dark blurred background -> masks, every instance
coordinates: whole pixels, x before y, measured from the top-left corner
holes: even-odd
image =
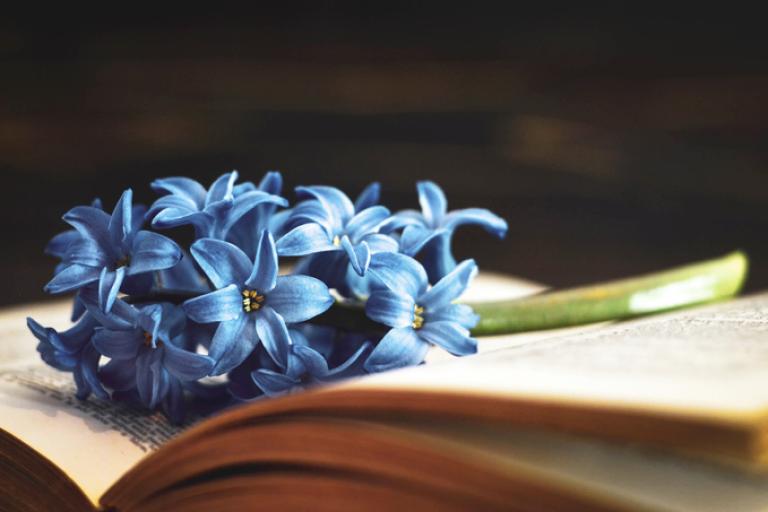
[[[768,146],[764,143],[768,121],[768,49],[762,18],[745,14],[730,18],[722,13],[580,10],[522,13],[518,8],[492,9],[471,4],[393,8],[342,7],[331,1],[287,8],[255,6],[252,12],[186,13],[132,12],[106,18],[68,13],[0,19],[0,149],[3,288],[0,304],[38,300],[55,262],[41,253],[47,239],[65,227],[59,216],[70,207],[101,196],[110,210],[123,188],[133,187],[138,199],[152,201],[148,183],[153,177],[183,174],[208,182],[227,170],[238,169],[244,178],[258,180],[266,169],[281,169],[289,185],[328,182],[354,195],[373,179],[383,182],[384,201],[395,209],[416,205],[415,179],[436,179],[448,192],[451,207],[486,206],[508,219],[511,231],[502,243],[473,228],[461,231],[455,240],[458,256],[475,255],[482,268],[512,273],[560,287],[659,269],[744,248],[752,258],[751,290],[768,287],[768,209]]]

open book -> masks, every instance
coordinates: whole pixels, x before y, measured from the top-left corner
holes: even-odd
[[[360,378],[332,386],[237,407],[183,429],[173,428],[163,418],[94,399],[77,402],[69,376],[47,369],[35,358],[34,342],[24,327],[24,316],[31,314],[47,325],[65,326],[69,305],[56,304],[7,310],[0,317],[0,510],[220,511],[227,510],[422,510],[768,510],[768,293],[724,303],[622,323],[594,325],[576,329],[480,339],[481,354],[461,359],[435,359],[427,365]],[[503,278],[481,275],[478,284],[486,298],[500,298],[493,290],[511,295],[535,289]]]

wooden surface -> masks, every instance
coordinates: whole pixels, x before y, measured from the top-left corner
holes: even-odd
[[[395,208],[415,205],[414,179],[431,177],[445,186],[453,207],[488,206],[510,221],[510,236],[500,243],[473,229],[459,234],[456,251],[460,257],[476,256],[481,266],[558,286],[575,285],[649,271],[745,249],[754,261],[748,289],[768,287],[767,199],[768,50],[758,18],[733,19],[721,12],[610,13],[584,10],[550,13],[421,7],[373,13],[342,9],[332,2],[294,10],[260,7],[255,13],[189,14],[149,18],[139,12],[113,19],[84,17],[0,20],[0,98],[0,165],[4,195],[0,205],[4,249],[0,254],[4,283],[0,304],[39,300],[54,262],[41,254],[46,240],[64,227],[58,219],[67,208],[100,195],[110,207],[123,188],[132,186],[140,200],[152,200],[146,183],[158,175],[188,174],[207,181],[232,168],[257,179],[265,169],[282,169],[290,186],[328,181],[356,194],[370,180],[383,180],[385,201]]]

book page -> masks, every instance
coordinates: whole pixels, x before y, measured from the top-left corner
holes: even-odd
[[[94,503],[109,486],[138,461],[183,429],[169,425],[161,413],[150,414],[113,402],[91,398],[83,402],[75,398],[75,387],[71,374],[57,371],[48,367],[41,361],[35,349],[37,340],[26,330],[25,317],[30,315],[47,325],[64,328],[68,325],[69,304],[53,303],[49,305],[19,307],[4,311],[0,316],[2,357],[6,358],[0,366],[0,428],[12,434],[49,459],[71,477]]]
[[[768,412],[768,292],[728,302],[593,328],[574,333],[539,339],[534,343],[517,343],[509,347],[447,362],[375,375],[350,384],[358,387],[451,390],[463,392],[496,393],[508,396],[661,409],[742,420],[761,418]]]
[[[632,508],[674,511],[751,511],[768,509],[768,477],[674,455],[629,444],[608,443],[559,433],[525,430],[514,430],[484,425],[443,422],[392,422],[391,425],[416,431],[432,440],[440,439],[456,444],[447,450],[459,452],[468,451],[467,457],[474,459],[483,458],[506,474],[527,474],[539,481],[580,490],[594,496],[601,496],[615,503],[631,504]]]
[[[86,401],[76,400],[72,375],[45,367],[35,349],[37,341],[27,330],[26,317],[31,316],[43,325],[63,329],[70,325],[71,299],[42,304],[17,306],[0,312],[0,427],[22,440],[62,469],[81,486],[85,493],[95,502],[108,487],[146,455],[183,429],[171,427],[161,414],[150,414],[118,404],[92,398]],[[496,300],[521,296],[543,290],[542,286],[520,279],[490,274],[481,274],[467,294],[468,299]]]

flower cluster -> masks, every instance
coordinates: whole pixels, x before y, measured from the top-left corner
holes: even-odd
[[[452,232],[462,224],[477,224],[501,238],[507,230],[505,221],[487,210],[475,208],[448,212],[445,196],[436,184],[425,181],[417,184],[421,211],[407,210],[393,214],[379,203],[380,184],[370,184],[354,202],[339,189],[327,186],[296,187],[297,203],[291,208],[282,194],[282,175],[269,171],[259,183],[239,182],[235,171],[219,177],[209,188],[184,176],[158,179],[150,185],[160,196],[149,208],[133,204],[131,190],[125,191],[110,214],[98,202],[73,208],[62,217],[73,228],[54,237],[45,250],[60,261],[45,291],[55,294],[74,292],[73,326],[61,332],[28,319],[28,326],[38,341],[37,349],[45,363],[74,375],[78,398],[96,397],[130,401],[152,410],[160,408],[174,421],[181,421],[190,402],[214,406],[278,394],[309,385],[421,363],[431,345],[459,356],[476,353],[477,343],[469,334],[479,319],[468,306],[455,303],[478,270],[472,259],[457,264],[451,253]],[[187,249],[157,231],[191,225],[195,239]],[[350,315],[366,313],[365,322],[333,322],[327,311],[332,307]]]

